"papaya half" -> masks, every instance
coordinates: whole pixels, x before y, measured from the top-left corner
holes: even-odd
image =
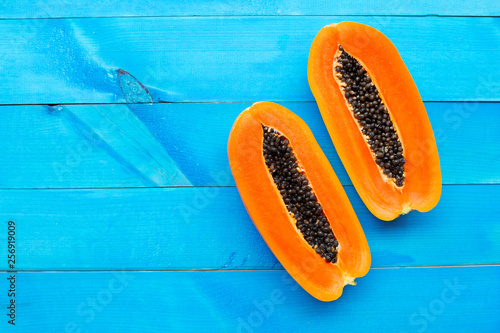
[[[228,145],[228,154],[231,170],[243,202],[254,224],[271,250],[290,275],[311,295],[322,301],[332,301],[341,296],[344,286],[348,284],[354,285],[354,279],[365,275],[370,268],[371,258],[367,241],[361,226],[345,192],[336,175],[307,125],[296,115],[287,109],[277,104],[268,102],[259,102],[244,110],[237,118],[230,133]]]
[[[429,211],[438,203],[441,193],[441,174],[438,152],[432,128],[422,100],[413,79],[394,45],[383,33],[369,26],[352,22],[344,22],[326,26],[317,34],[310,49],[308,65],[308,82],[337,152],[356,190],[370,211],[381,220],[391,220],[412,210],[423,212]]]

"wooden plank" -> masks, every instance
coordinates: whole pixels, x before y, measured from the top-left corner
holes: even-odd
[[[17,224],[17,270],[99,270],[144,269],[148,270],[167,269],[171,270],[198,269],[279,269],[279,264],[265,244],[250,220],[235,188],[208,188],[176,188],[81,190],[0,190],[0,220],[4,224],[11,219]],[[454,265],[477,264],[500,264],[500,230],[498,226],[500,185],[458,185],[444,187],[441,200],[437,207],[428,213],[413,212],[392,222],[382,222],[370,214],[352,187],[348,186],[346,190],[366,234],[371,249],[373,267]],[[0,233],[0,244],[6,244],[7,232]],[[0,262],[0,269],[7,269],[7,260]]]
[[[247,0],[237,1],[233,0],[164,2],[156,0],[130,0],[126,1],[112,0],[107,1],[99,0],[92,1],[88,0],[79,1],[78,6],[68,0],[57,0],[49,6],[43,1],[34,1],[22,0],[18,1],[6,0],[0,6],[0,18],[50,18],[73,17],[153,16],[178,16],[253,15],[257,16],[268,15],[291,15],[295,16],[304,15],[445,15],[468,16],[500,16],[500,6],[498,1],[433,1],[423,0],[408,2],[394,0],[385,2],[375,1],[352,0],[324,1],[316,0],[307,2],[278,0],[269,1],[261,0]]]
[[[180,104],[59,106],[55,107],[37,106],[3,106],[0,115],[0,154],[4,159],[0,166],[0,188],[93,188],[116,187],[195,186],[234,186],[227,159],[226,146],[230,129],[238,114],[252,103],[218,103],[200,104],[182,103]],[[500,155],[497,145],[500,131],[498,119],[499,103],[428,103],[426,105],[435,132],[441,161],[444,184],[498,184],[500,180]],[[343,184],[351,183],[335,151],[315,103],[282,103],[308,123]]]
[[[347,19],[340,16],[319,16],[287,17],[250,17],[134,18],[1,20],[0,56],[2,60],[0,87],[4,93],[0,97],[0,104],[117,103],[147,103],[153,101],[188,102],[209,101],[314,101],[307,82],[306,71],[309,48],[315,35],[323,26]],[[386,34],[398,48],[426,101],[500,101],[499,79],[500,75],[500,32],[497,28],[500,17],[429,17],[353,16],[348,19],[374,26]]]
[[[497,332],[500,327],[498,312],[500,305],[499,292],[500,266],[488,267],[466,267],[371,270],[366,277],[359,279],[357,287],[347,286],[340,300],[329,303],[318,302],[295,284],[289,275],[282,271],[208,272],[167,272],[147,273],[135,272],[113,273],[20,273],[16,274],[17,304],[16,332],[199,332],[250,332],[265,331],[288,332],[338,331],[357,332],[464,332],[468,331]],[[7,290],[7,274],[1,273],[2,287]],[[12,329],[5,318],[0,323],[2,330]],[[6,291],[0,297],[2,304],[9,302]]]

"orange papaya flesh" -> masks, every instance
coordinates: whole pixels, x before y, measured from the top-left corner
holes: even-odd
[[[431,125],[418,90],[406,66],[392,42],[378,30],[362,24],[351,22],[344,22],[324,27],[316,36],[310,49],[308,67],[308,80],[324,121],[340,158],[356,190],[370,211],[380,219],[391,220],[412,210],[429,211],[438,203],[441,193],[441,174],[438,152]]]
[[[360,224],[343,188],[325,156],[307,125],[297,116],[285,108],[275,103],[260,102],[243,111],[234,123],[228,142],[228,155],[231,168],[239,193],[252,220],[265,241],[282,265],[301,286],[313,296],[322,301],[331,301],[339,298],[345,285],[354,283],[354,279],[365,275],[370,268],[371,258],[367,241]]]

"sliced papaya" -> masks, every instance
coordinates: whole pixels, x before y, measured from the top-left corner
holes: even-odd
[[[267,244],[282,265],[299,284],[313,296],[322,301],[331,301],[339,298],[345,285],[354,284],[354,279],[365,275],[370,268],[371,258],[368,244],[361,226],[342,186],[309,128],[299,117],[284,107],[271,102],[259,102],[242,112],[236,120],[231,131],[228,144],[228,153],[231,170],[243,202],[253,222]]]
[[[432,128],[422,100],[413,79],[394,45],[383,33],[369,26],[352,22],[343,22],[326,26],[317,34],[310,49],[308,67],[308,78],[310,86],[337,152],[356,190],[370,211],[381,220],[391,220],[412,210],[423,212],[429,211],[438,203],[441,193],[441,174],[438,152]]]

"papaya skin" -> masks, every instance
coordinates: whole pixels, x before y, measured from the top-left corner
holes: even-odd
[[[332,301],[341,296],[344,285],[355,284],[354,279],[365,275],[370,268],[371,257],[367,241],[361,226],[342,186],[309,128],[300,118],[287,109],[277,104],[268,102],[259,102],[242,112],[236,120],[231,131],[228,144],[228,155],[231,168],[241,198],[254,224],[271,250],[290,275],[310,294],[321,301]],[[328,263],[316,253],[301,235],[288,211],[265,162],[263,154],[263,125],[274,128],[283,134],[289,141],[294,153],[303,169],[339,243],[337,258],[337,264]]]
[[[361,198],[370,211],[380,219],[389,221],[412,210],[427,212],[437,205],[441,194],[442,183],[438,151],[430,122],[418,90],[407,68],[393,43],[381,32],[369,26],[352,22],[344,22],[326,26],[317,34],[310,49],[308,65],[308,81],[336,150],[352,182]],[[334,64],[339,45],[362,64],[376,86],[382,99],[387,107],[403,147],[405,162],[405,182],[402,187],[398,187],[384,175],[376,163],[372,153],[345,99],[342,91],[334,76]]]

